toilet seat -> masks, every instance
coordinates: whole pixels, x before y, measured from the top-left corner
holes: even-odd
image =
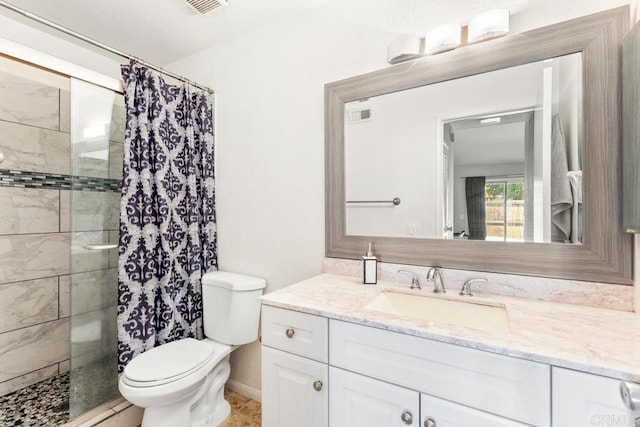
[[[177,341],[171,342],[149,350],[135,358],[126,366],[121,380],[130,387],[140,388],[155,387],[175,382],[192,375],[212,363],[216,363],[226,356],[231,351],[231,347],[209,339],[201,340],[188,338]]]

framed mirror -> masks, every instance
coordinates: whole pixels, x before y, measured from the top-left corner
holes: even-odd
[[[629,25],[629,8],[624,7],[437,55],[326,85],[326,253],[328,257],[359,258],[371,240],[381,261],[624,284],[631,284],[632,243],[621,227],[621,190],[620,43]]]

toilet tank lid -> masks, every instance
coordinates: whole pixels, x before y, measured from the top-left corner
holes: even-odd
[[[203,286],[206,285],[219,287],[231,290],[232,291],[251,291],[265,288],[267,282],[263,279],[250,276],[227,272],[219,271],[215,271],[204,274],[202,278],[202,282]]]

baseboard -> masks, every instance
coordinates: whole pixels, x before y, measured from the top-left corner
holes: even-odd
[[[251,387],[234,380],[229,379],[226,384],[227,388],[231,390],[246,396],[256,401],[261,402],[261,390]]]

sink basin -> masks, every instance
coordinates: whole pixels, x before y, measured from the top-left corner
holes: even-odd
[[[509,332],[509,327],[507,313],[505,306],[490,305],[439,298],[393,292],[382,292],[363,307],[366,309],[408,317],[427,322],[440,323],[467,327],[474,329],[495,332]]]

